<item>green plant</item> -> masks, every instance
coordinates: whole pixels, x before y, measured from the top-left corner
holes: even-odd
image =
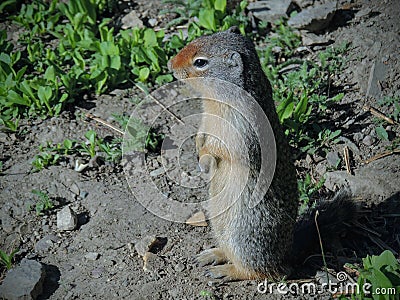
[[[166,24],[167,28],[181,24],[185,22],[189,22],[189,19],[198,15],[201,9],[203,1],[201,0],[163,0],[163,3],[168,3],[173,4],[173,9],[165,9],[160,11],[160,16],[169,13],[174,13],[178,15],[178,17]]]
[[[275,49],[280,50],[278,53],[278,60],[284,58],[291,57],[294,53],[295,49],[301,45],[301,39],[300,35],[295,32],[287,23],[285,19],[280,19],[275,22],[272,34],[266,37],[264,42],[268,45],[265,50],[268,55],[266,56],[269,61],[266,63],[274,63],[275,58],[276,58],[272,51]]]
[[[360,287],[356,294],[350,297],[353,299],[393,300],[397,299],[400,294],[400,265],[391,251],[386,250],[378,256],[372,255],[362,259],[363,267],[358,269],[359,275],[357,282],[359,287]],[[370,284],[370,288],[367,290],[371,293],[366,294],[364,289],[362,288],[366,283]],[[350,265],[348,266],[355,267]]]
[[[59,154],[55,154],[48,152],[40,152],[42,153],[36,155],[33,160],[32,163],[35,172],[40,171],[45,168],[51,165],[55,165],[58,161],[60,157],[60,155]]]
[[[380,125],[376,127],[375,126],[375,131],[377,135],[378,138],[382,140],[389,140],[389,136],[385,128],[381,125]]]
[[[14,250],[9,254],[8,254],[4,251],[0,249],[0,262],[5,266],[7,270],[10,270],[12,267],[12,261],[15,255],[19,250],[20,249],[16,249]]]
[[[121,146],[122,140],[121,138],[117,138],[110,141],[111,142],[106,142],[103,140],[98,141],[98,146],[100,150],[101,151],[105,153],[105,159],[108,161],[116,162],[120,160],[122,156],[122,151]]]
[[[14,22],[24,27],[26,33],[20,36],[19,41],[26,47],[20,51],[14,51],[13,46],[7,39],[6,31],[0,31],[0,124],[16,131],[20,118],[43,117],[58,115],[66,103],[72,103],[77,96],[84,93],[95,93],[100,94],[118,86],[134,81],[150,84],[161,84],[172,81],[172,75],[167,73],[167,59],[176,53],[178,47],[183,46],[183,39],[175,35],[170,41],[164,42],[164,32],[143,28],[136,28],[115,33],[111,20],[101,16],[105,9],[111,9],[116,1],[92,0],[73,0],[63,3],[54,0],[50,2],[36,0],[29,4],[23,4],[19,14],[11,17]]]
[[[298,188],[300,196],[300,201],[301,205],[299,211],[299,215],[300,215],[309,207],[311,198],[315,193],[321,189],[324,184],[325,180],[325,178],[321,178],[318,182],[314,182],[311,176],[308,172],[303,179],[299,179],[298,182]]]
[[[37,190],[32,190],[32,193],[37,196],[38,196],[38,200],[36,203],[35,208],[36,214],[37,216],[42,215],[43,215],[43,213],[48,211],[52,209],[54,206],[54,205],[47,193]]]
[[[230,13],[227,11],[226,0],[206,0],[202,2],[201,8],[196,16],[198,17],[198,21],[190,23],[188,28],[189,36],[196,37],[205,33],[200,30],[204,29],[209,32],[215,32],[219,30],[225,30],[234,25],[238,26],[243,35],[249,23],[249,19],[244,15],[244,11],[248,4],[247,1],[241,1],[234,11]]]
[[[189,33],[188,42],[205,33],[215,32],[221,30],[225,30],[234,25],[238,26],[243,34],[250,23],[249,18],[244,13],[245,9],[248,5],[247,1],[241,1],[239,5],[232,11],[227,10],[227,0],[182,0],[180,1],[164,0],[165,3],[174,3],[174,8],[170,10],[165,10],[161,11],[161,14],[170,13],[174,13],[178,14],[178,17],[167,24],[167,27],[175,26],[185,22],[189,23],[188,29]],[[195,20],[195,22],[190,22],[191,18]]]
[[[153,152],[156,151],[160,144],[160,143],[164,137],[164,135],[156,132],[154,129],[144,124],[141,120],[131,118],[126,128],[126,132],[127,134],[124,140],[124,151],[126,152],[131,151],[135,151],[144,152],[146,149]]]
[[[45,145],[41,145],[39,149],[42,153],[36,155],[32,163],[35,168],[35,171],[39,171],[50,165],[54,165],[64,158],[68,155],[75,155],[84,156],[86,155],[92,158],[100,154],[108,161],[117,162],[121,159],[122,155],[121,144],[121,139],[112,139],[111,141],[107,141],[98,137],[96,131],[90,130],[85,133],[86,141],[79,142],[75,140],[67,139],[61,143],[55,144],[49,142]]]
[[[300,38],[286,24],[284,20],[280,20],[273,29],[272,37],[267,38],[268,46],[258,47],[261,64],[273,87],[273,97],[277,105],[277,111],[279,119],[286,129],[285,132],[291,143],[303,153],[308,153],[312,154],[327,147],[329,142],[337,142],[341,131],[328,129],[318,125],[318,121],[323,118],[328,107],[342,99],[345,94],[339,93],[331,96],[331,76],[342,68],[344,61],[342,55],[348,48],[348,44],[344,44],[337,48],[329,48],[321,53],[313,60],[306,60],[288,57],[295,55],[294,51],[300,44]],[[274,47],[280,47],[279,56],[275,55],[272,51]]]
[[[88,141],[86,142],[82,142],[81,145],[82,151],[85,152],[91,156],[92,158],[96,156],[96,147],[97,143],[96,132],[92,131],[94,130],[90,130],[85,133],[85,137],[86,137]]]
[[[379,100],[378,101],[378,105],[388,111],[390,113],[386,115],[391,119],[396,122],[399,122],[400,114],[400,98],[398,97],[384,97]],[[374,118],[374,122],[378,125],[375,127],[375,131],[379,139],[388,141],[389,139],[389,135],[385,128],[384,129],[383,125],[385,122],[384,120],[376,118]]]
[[[205,298],[214,299],[215,299],[215,297],[213,293],[213,292],[205,290],[201,290],[199,293],[200,296]]]

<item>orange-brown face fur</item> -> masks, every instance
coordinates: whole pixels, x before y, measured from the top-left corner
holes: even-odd
[[[193,67],[193,63],[194,59],[198,54],[201,47],[197,41],[194,41],[183,48],[169,63],[169,68],[174,71],[174,74],[177,78],[182,79],[197,77],[201,77],[201,72]]]

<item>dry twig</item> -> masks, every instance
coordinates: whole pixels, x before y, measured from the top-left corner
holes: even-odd
[[[350,159],[349,150],[347,146],[345,146],[344,149],[344,159],[346,167],[347,173],[351,175]]]
[[[364,110],[367,111],[368,111],[375,116],[384,120],[390,124],[394,125],[396,123],[395,121],[378,110],[368,105],[366,105],[365,107],[364,105]]]
[[[90,113],[86,113],[85,116],[90,119],[92,119],[108,127],[121,134],[122,135],[124,135],[124,132],[107,122],[97,117]]]
[[[372,162],[373,161],[389,156],[395,154],[400,154],[400,149],[396,149],[388,151],[387,151],[374,156],[373,157],[366,160],[365,161],[366,164],[368,164]]]
[[[181,125],[185,125],[185,123],[177,116],[172,112],[168,110],[168,108],[163,105],[165,104],[163,104],[155,98],[149,93],[140,86],[141,85],[136,84],[136,88],[137,86],[142,92],[151,97],[151,99],[157,103],[161,108],[167,112],[178,121]]]

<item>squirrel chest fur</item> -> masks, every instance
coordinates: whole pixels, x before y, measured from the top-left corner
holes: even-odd
[[[275,137],[277,158],[274,178],[267,192],[254,208],[247,205],[253,191],[260,166],[260,150],[252,130],[253,125],[241,119],[239,113],[223,104],[209,100],[204,100],[203,109],[206,114],[219,117],[229,123],[233,123],[239,135],[244,139],[239,142],[229,133],[224,122],[215,125],[215,118],[203,118],[196,141],[200,164],[204,163],[204,168],[212,168],[214,173],[210,183],[209,197],[216,197],[209,203],[208,212],[214,212],[226,207],[223,212],[210,220],[213,230],[218,242],[218,247],[203,251],[197,258],[201,265],[214,264],[209,269],[209,275],[215,278],[240,279],[272,278],[276,279],[290,272],[287,259],[292,246],[293,228],[296,221],[298,200],[296,179],[294,166],[291,160],[289,148],[278,120],[272,96],[271,87],[262,69],[253,43],[239,33],[235,26],[226,31],[207,36],[200,37],[186,46],[169,63],[169,67],[178,79],[201,77],[220,79],[236,85],[250,94],[257,102],[270,122]],[[240,181],[242,177],[246,182],[242,191],[235,190],[236,184],[230,184],[232,180]],[[217,196],[227,185],[230,192],[224,193],[222,198]],[[201,93],[206,97],[216,91],[205,90]],[[249,159],[242,157],[242,149],[249,153]],[[219,139],[212,135],[205,135],[201,132],[214,132]],[[231,204],[233,197],[238,197],[237,201]]]

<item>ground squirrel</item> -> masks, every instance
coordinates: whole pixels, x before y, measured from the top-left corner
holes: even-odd
[[[217,200],[224,202],[230,209],[210,220],[219,247],[205,250],[196,257],[201,265],[214,265],[208,268],[208,274],[215,278],[225,278],[233,280],[266,278],[279,280],[282,276],[290,274],[292,268],[294,252],[302,252],[318,238],[310,217],[314,211],[309,211],[301,221],[297,220],[298,206],[298,195],[296,173],[290,152],[290,148],[280,125],[272,97],[271,86],[262,69],[253,43],[247,38],[241,35],[237,27],[233,27],[225,31],[196,39],[181,50],[168,64],[169,68],[178,79],[197,78],[195,77],[216,78],[233,83],[249,93],[258,103],[269,120],[275,138],[276,150],[276,166],[274,176],[267,192],[255,207],[246,206],[254,187],[254,178],[260,167],[259,149],[253,145],[252,124],[244,122],[237,127],[241,134],[247,138],[244,144],[249,147],[249,166],[232,158],[228,161],[223,145],[212,137],[198,134],[196,141],[200,162],[203,156],[209,155],[215,158],[215,172],[210,184],[210,196],[217,194],[230,179],[229,173],[233,164],[239,164],[239,175],[243,169],[249,174],[248,184],[234,204],[229,197]],[[347,208],[348,193],[341,192],[332,201],[324,202],[320,222],[337,223],[351,213],[352,209],[343,212],[341,218],[332,217],[331,203]],[[238,113],[226,108],[220,107],[218,103],[209,103],[205,101],[203,107],[205,113],[218,116],[233,123],[238,117]],[[207,210],[217,210],[221,203],[211,202]]]

